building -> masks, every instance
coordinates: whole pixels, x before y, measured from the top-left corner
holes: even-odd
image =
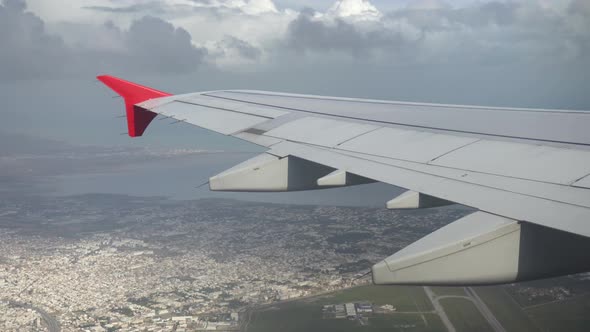
[[[360,313],[371,313],[373,312],[373,308],[371,304],[369,303],[360,303],[358,304],[357,305],[357,312]]]
[[[356,310],[354,303],[346,303],[345,305],[346,317],[350,319],[351,318],[356,318],[357,313]]]
[[[346,318],[346,315],[345,306],[340,304],[339,305],[335,305],[334,308],[335,314],[335,318]]]

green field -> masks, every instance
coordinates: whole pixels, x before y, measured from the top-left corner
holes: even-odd
[[[344,291],[336,292],[326,296],[319,297],[316,301],[321,304],[337,303],[341,303],[368,300],[377,305],[390,304],[397,308],[397,311],[432,311],[433,307],[425,293],[422,287],[402,286],[364,286],[352,288]]]
[[[494,331],[472,302],[466,299],[460,298],[446,298],[440,300],[440,302],[448,316],[458,332],[471,332],[476,331],[481,332]]]
[[[540,326],[542,326],[543,331],[560,331],[577,332],[575,331],[585,332],[590,331],[590,294],[580,296],[562,301],[545,304],[527,308],[525,310],[534,321]]]
[[[418,314],[402,314],[382,315],[369,319],[369,325],[365,326],[360,326],[357,322],[344,319],[322,319],[321,309],[321,305],[306,305],[292,303],[279,309],[263,311],[253,314],[252,320],[247,329],[248,332],[299,332],[303,331],[316,332],[356,332],[360,331],[365,332],[390,331],[414,331],[435,332],[444,331],[444,328],[438,316],[434,314],[424,314],[424,318]]]
[[[382,331],[421,331],[430,332],[445,331],[439,316],[431,312],[433,308],[421,287],[371,286],[364,286],[341,291],[315,298],[286,303],[253,313],[251,321],[247,328],[247,332],[282,332],[319,331],[333,332],[361,331],[365,332]],[[397,308],[396,313],[374,315],[369,321],[369,326],[360,326],[357,322],[344,319],[323,319],[321,309],[324,304],[336,304],[356,301],[369,301],[376,305],[390,304]]]
[[[434,310],[422,287],[388,286],[362,286],[319,296],[278,304],[272,307],[265,307],[252,312],[246,331],[251,332],[295,332],[308,331],[329,332],[417,331],[433,332],[446,330],[438,315]],[[543,331],[590,331],[590,294],[577,297],[566,300],[529,307],[523,310],[517,302],[501,287],[491,286],[489,287],[474,287],[475,291],[508,332],[522,331],[526,332]],[[457,331],[492,331],[491,327],[472,302],[464,298],[441,298],[440,302]],[[368,325],[362,326],[358,322],[344,319],[323,319],[321,307],[325,304],[340,304],[350,302],[372,302],[376,307],[388,303],[396,308],[395,312],[374,314],[370,316]],[[438,296],[467,296],[461,287],[431,287]]]

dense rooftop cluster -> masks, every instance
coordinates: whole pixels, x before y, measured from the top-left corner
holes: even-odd
[[[356,278],[365,273],[372,264],[427,233],[465,214],[465,210],[455,208],[406,212],[395,212],[371,208],[297,206],[250,203],[227,200],[174,201],[113,195],[84,195],[68,197],[4,200],[0,207],[0,288],[5,302],[0,317],[10,316],[9,310],[21,310],[7,301],[16,301],[44,309],[59,321],[63,330],[103,328],[121,328],[131,331],[164,326],[199,330],[217,324],[230,329],[238,326],[239,313],[253,306],[312,295],[365,282]],[[21,315],[23,327],[39,323],[33,309],[31,315]],[[0,319],[0,327],[6,328],[15,321]]]

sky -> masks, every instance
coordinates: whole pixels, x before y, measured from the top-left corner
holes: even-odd
[[[410,1],[360,0],[84,0],[75,1],[49,0],[0,0],[0,131],[45,137],[76,144],[194,147],[199,148],[250,151],[255,147],[184,124],[171,125],[157,120],[142,138],[131,139],[121,134],[125,131],[122,102],[94,79],[97,74],[111,74],[173,93],[239,88],[423,102],[590,110],[590,0],[457,1],[421,0]]]

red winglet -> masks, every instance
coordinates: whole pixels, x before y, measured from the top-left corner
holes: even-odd
[[[172,95],[171,94],[147,87],[109,75],[96,76],[98,79],[122,97],[125,101],[127,122],[128,126],[128,133],[130,137],[134,137],[141,136],[150,123],[157,114],[136,106],[134,105],[150,99],[168,96]]]

